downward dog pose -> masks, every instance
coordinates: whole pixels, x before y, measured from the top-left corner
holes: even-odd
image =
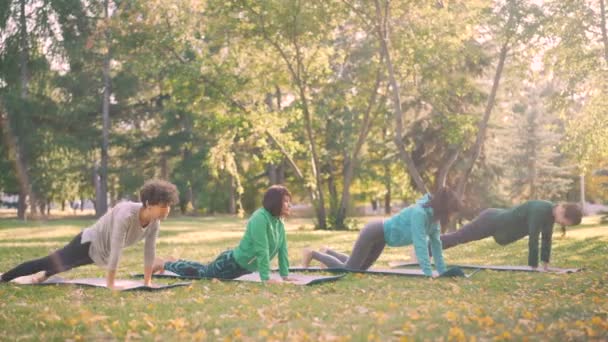
[[[160,180],[150,180],[145,183],[140,190],[140,197],[141,203],[127,201],[119,203],[104,215],[90,227],[86,228],[62,248],[45,257],[25,262],[10,270],[0,276],[0,281],[7,282],[19,277],[34,274],[44,270],[43,275],[32,280],[35,282],[42,282],[52,275],[80,266],[94,263],[107,269],[106,285],[110,288],[114,288],[116,271],[123,248],[132,245],[141,240],[145,239],[144,255],[144,282],[147,287],[151,285],[152,266],[155,256],[155,245],[160,225],[159,221],[165,219],[170,211],[170,206],[176,204],[178,200],[178,192],[174,184]]]
[[[292,280],[288,277],[289,268],[287,244],[283,218],[289,214],[291,195],[285,186],[275,185],[266,190],[263,200],[263,207],[255,211],[249,219],[245,234],[237,247],[223,252],[213,261],[208,264],[203,264],[193,261],[170,258],[157,258],[154,263],[153,272],[170,271],[182,276],[206,278],[232,279],[258,271],[263,282],[276,282],[269,279],[270,269],[270,261],[278,254],[280,276],[286,281]]]
[[[313,259],[331,268],[342,268],[356,270],[365,270],[371,267],[381,254],[386,245],[393,247],[405,246],[413,244],[421,268],[426,276],[432,276],[432,270],[427,247],[429,241],[434,256],[437,270],[440,274],[446,271],[442,253],[442,247],[440,239],[440,224],[447,224],[449,217],[461,207],[460,203],[454,193],[447,188],[442,188],[432,195],[427,194],[416,203],[404,209],[396,215],[385,221],[372,221],[363,228],[353,248],[350,256],[339,253],[330,249],[325,249],[320,252],[307,249],[303,250],[303,266],[307,268]]]
[[[562,226],[562,231],[565,235],[565,226],[578,225],[582,218],[582,210],[578,204],[570,203],[563,203],[555,204],[548,201],[532,200],[508,209],[489,208],[483,211],[474,219],[455,232],[446,234],[440,236],[444,250],[458,245],[492,236],[499,245],[506,245],[529,235],[528,252],[528,265],[534,268],[538,267],[538,253],[539,235],[541,238],[541,249],[540,258],[543,263],[543,269],[548,271],[551,249],[554,222]]]

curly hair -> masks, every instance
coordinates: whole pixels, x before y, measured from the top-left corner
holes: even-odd
[[[178,203],[179,193],[175,185],[167,181],[156,179],[145,181],[144,185],[140,189],[140,200],[144,206],[161,204],[174,205]]]

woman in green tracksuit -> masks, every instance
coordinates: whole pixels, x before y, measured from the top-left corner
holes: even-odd
[[[185,260],[175,260],[156,258],[153,268],[154,273],[165,270],[170,271],[182,276],[205,278],[234,279],[249,273],[259,272],[261,281],[274,282],[269,280],[270,272],[270,262],[278,253],[279,267],[279,272],[283,280],[288,280],[289,268],[287,244],[283,218],[289,214],[291,196],[287,188],[275,184],[266,191],[263,201],[263,207],[254,212],[247,223],[245,234],[237,247],[223,252],[213,261],[208,264],[202,264],[197,262]]]

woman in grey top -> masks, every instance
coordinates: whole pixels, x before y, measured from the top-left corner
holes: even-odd
[[[144,284],[151,285],[152,266],[155,255],[155,245],[159,227],[159,221],[166,218],[170,211],[170,206],[176,204],[178,200],[178,192],[176,186],[169,182],[160,180],[150,180],[145,183],[140,190],[140,197],[141,203],[133,202],[121,202],[110,210],[91,226],[86,228],[64,247],[43,258],[32,260],[21,264],[5,273],[0,275],[0,281],[7,282],[19,277],[44,271],[43,276],[33,279],[37,282],[41,282],[53,275],[80,266],[94,263],[107,269],[107,288],[115,289],[114,284],[117,266],[123,248],[145,239],[144,258]]]

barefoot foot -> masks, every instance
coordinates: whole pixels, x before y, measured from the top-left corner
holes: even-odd
[[[309,248],[304,248],[302,251],[302,267],[307,268],[309,267],[312,260],[312,250]]]
[[[159,273],[163,273],[164,271],[164,267],[166,261],[168,261],[164,259],[159,257],[155,257],[155,258],[152,265],[152,273],[154,274]]]

